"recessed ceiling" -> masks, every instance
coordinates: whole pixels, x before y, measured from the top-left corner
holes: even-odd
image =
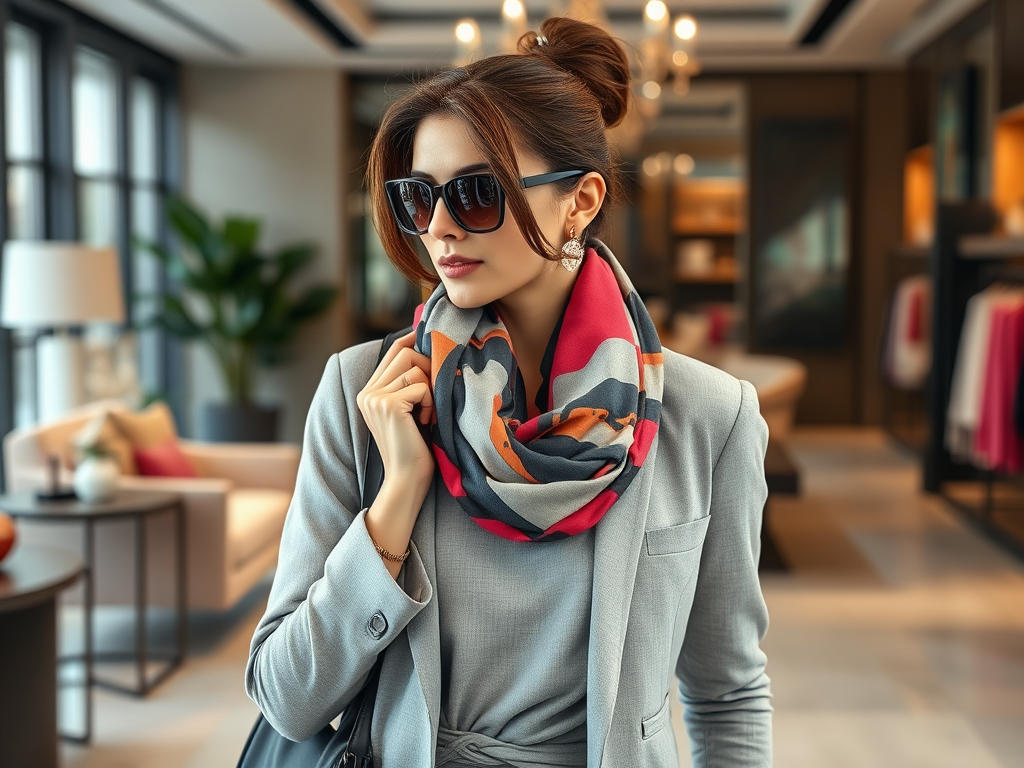
[[[334,66],[364,72],[390,73],[448,65],[454,54],[453,24],[462,17],[474,17],[479,23],[484,52],[496,51],[501,32],[500,0],[200,0],[64,0],[71,5],[183,62],[243,66]],[[897,65],[914,49],[983,0],[847,0],[667,0],[671,13],[692,12],[699,24],[698,53],[707,69],[888,67]],[[608,0],[600,6],[614,34],[633,47],[643,38],[643,0]],[[555,2],[525,0],[531,26],[549,15],[564,12],[575,0]],[[819,17],[840,8],[840,12],[816,45],[800,45]]]

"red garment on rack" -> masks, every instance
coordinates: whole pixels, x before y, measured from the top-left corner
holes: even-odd
[[[1019,295],[1006,301],[999,301],[993,309],[985,370],[980,419],[975,438],[975,452],[986,468],[1013,473],[1024,471],[1024,440],[1014,430],[1014,409],[1016,390],[1024,356],[1024,299]]]

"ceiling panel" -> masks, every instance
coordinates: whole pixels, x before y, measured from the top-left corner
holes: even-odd
[[[495,51],[501,33],[500,0],[192,0],[65,0],[72,5],[182,61],[243,66],[273,65],[330,66],[385,73],[446,66],[454,54],[453,24],[466,15],[479,19],[484,52]],[[698,50],[706,68],[717,69],[893,66],[924,40],[937,23],[947,23],[982,0],[854,0],[818,46],[800,47],[799,42],[829,0],[667,0],[671,13],[692,12],[700,24]],[[614,34],[633,47],[642,39],[644,0],[606,0],[604,10]],[[531,26],[551,13],[562,13],[570,1],[525,0]],[[312,2],[321,10],[321,23],[334,24],[354,48],[342,46],[301,11]]]

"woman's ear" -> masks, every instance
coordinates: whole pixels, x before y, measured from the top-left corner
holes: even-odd
[[[565,226],[574,226],[577,233],[582,233],[598,214],[607,193],[607,186],[602,176],[596,172],[588,172],[579,180],[571,197]]]

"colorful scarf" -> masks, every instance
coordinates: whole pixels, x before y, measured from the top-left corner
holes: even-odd
[[[417,312],[417,350],[430,358],[436,418],[431,428],[435,458],[447,488],[476,523],[499,536],[516,541],[555,540],[588,530],[596,524],[636,477],[658,430],[663,386],[662,348],[654,324],[624,271],[607,248],[599,244],[600,252],[588,248],[566,307],[552,335],[541,366],[543,380],[535,402],[542,415],[528,418],[525,389],[506,329],[493,305],[464,310],[451,303],[442,282]]]

